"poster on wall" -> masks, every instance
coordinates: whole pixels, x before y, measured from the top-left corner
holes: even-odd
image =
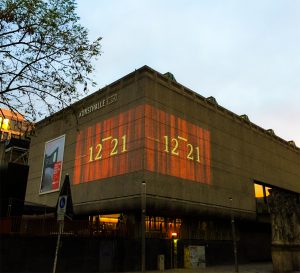
[[[206,266],[205,251],[205,246],[193,245],[188,246],[184,247],[184,267],[188,269],[204,268]]]
[[[63,157],[64,153],[65,135],[59,137],[49,141],[45,143],[44,157],[43,162],[43,168],[41,180],[40,193],[46,193],[59,190],[61,176]]]

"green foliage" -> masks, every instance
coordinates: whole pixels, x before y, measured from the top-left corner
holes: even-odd
[[[93,71],[92,60],[101,54],[100,38],[90,43],[87,30],[79,24],[79,17],[75,14],[76,7],[75,0],[0,0],[0,107],[6,106],[34,121],[40,116],[52,113],[68,105],[86,93],[88,83],[95,85],[88,75]]]

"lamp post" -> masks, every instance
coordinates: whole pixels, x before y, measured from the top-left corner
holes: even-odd
[[[232,230],[233,246],[234,254],[235,268],[235,272],[239,272],[238,266],[237,253],[237,245],[236,238],[235,225],[235,221],[233,213],[233,208],[232,201],[233,201],[232,197],[229,197],[230,202],[231,218],[231,226]]]
[[[145,251],[146,253],[145,246],[145,223],[146,205],[146,183],[144,180],[141,184],[141,272],[144,273],[145,273]]]
[[[9,201],[7,212],[7,217],[10,217],[11,216],[12,204],[12,199],[10,196]]]

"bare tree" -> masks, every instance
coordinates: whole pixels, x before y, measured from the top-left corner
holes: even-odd
[[[79,22],[79,18],[75,12],[76,8],[75,0],[0,0],[0,107],[5,107],[15,112],[22,114],[29,120],[34,121],[38,118],[56,111],[68,105],[86,93],[88,84],[96,85],[89,76],[93,69],[92,60],[101,54],[100,37],[91,43],[88,38],[88,32]]]

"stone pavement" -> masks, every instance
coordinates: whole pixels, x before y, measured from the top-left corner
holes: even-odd
[[[165,270],[165,273],[235,273],[235,269],[234,265],[225,265],[221,266],[208,266],[204,268],[194,269],[173,269]],[[239,265],[239,273],[271,273],[273,272],[273,268],[272,263],[255,263],[251,264]],[[156,273],[157,273],[161,271],[156,271]],[[146,272],[149,273],[151,272]]]
[[[224,265],[222,266],[209,266],[204,268],[194,269],[180,269],[182,268],[174,269],[168,269],[164,271],[146,271],[146,273],[162,273],[160,272],[167,273],[235,273],[235,270],[234,265]],[[255,263],[251,264],[239,265],[239,273],[273,273],[273,268],[272,263]]]

